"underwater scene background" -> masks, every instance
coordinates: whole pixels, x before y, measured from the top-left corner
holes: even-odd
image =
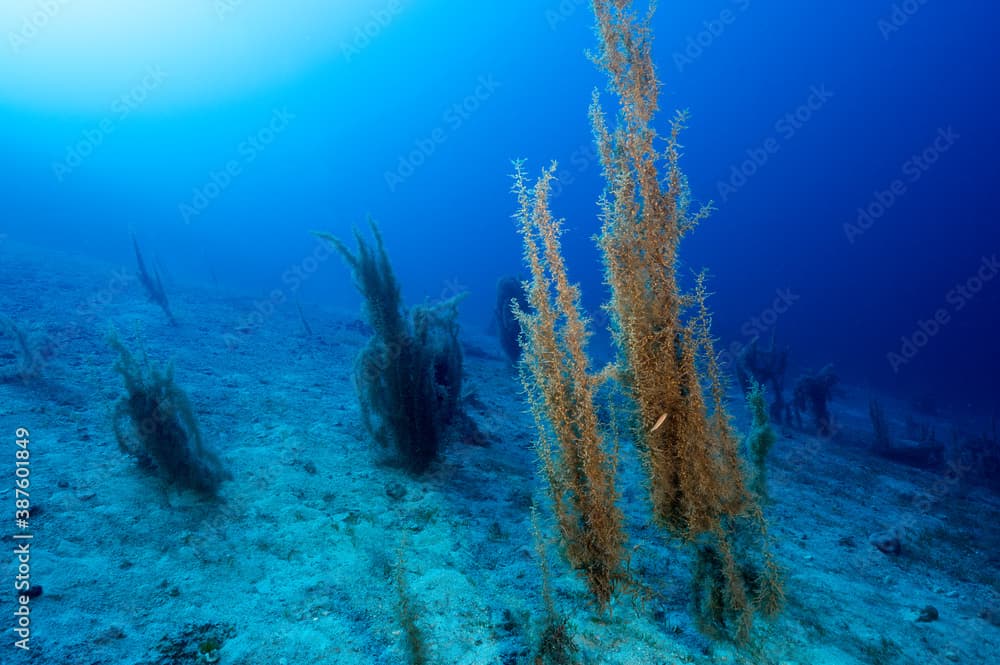
[[[998,438],[1000,273],[994,92],[999,67],[990,4],[931,0],[852,2],[669,1],[583,0],[458,4],[441,0],[359,0],[352,2],[6,0],[0,7],[0,452],[5,585],[0,663],[490,663],[995,663],[1000,645],[1000,442]]]

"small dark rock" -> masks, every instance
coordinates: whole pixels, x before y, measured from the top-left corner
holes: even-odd
[[[939,616],[938,610],[934,606],[928,605],[921,610],[917,620],[919,622],[932,622],[938,620]]]
[[[853,536],[849,535],[841,537],[838,541],[838,545],[850,549],[855,549],[857,545],[855,540]]]
[[[995,626],[1000,627],[1000,611],[994,608],[983,607],[978,614],[979,617]]]
[[[105,645],[114,641],[120,640],[125,638],[126,634],[123,629],[117,626],[111,626],[94,638],[95,643],[102,645]]]
[[[494,542],[507,542],[509,539],[509,534],[500,526],[499,522],[495,521],[490,524],[488,531],[488,539]]]
[[[304,463],[303,468],[308,474],[312,475],[316,475],[317,471],[316,465],[310,460]]]
[[[34,585],[29,587],[26,591],[20,593],[17,595],[24,595],[31,599],[39,597],[43,594],[43,587],[40,585]]]
[[[901,553],[902,549],[901,543],[898,538],[888,533],[877,533],[870,536],[869,542],[884,554],[892,556],[897,556]]]
[[[510,610],[505,607],[502,612],[502,620],[498,626],[506,633],[513,633],[517,630],[518,626],[516,619]]]
[[[69,487],[69,482],[65,480],[59,480],[57,484],[58,488],[65,489]]]
[[[387,484],[385,489],[387,496],[395,500],[400,500],[406,496],[406,488],[398,482],[393,481]]]

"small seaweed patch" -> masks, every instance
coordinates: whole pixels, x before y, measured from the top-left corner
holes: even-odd
[[[235,633],[235,626],[227,623],[209,623],[197,624],[191,623],[183,626],[178,632],[162,637],[149,658],[141,662],[140,665],[200,665],[219,662],[220,656],[219,652],[225,644]]]
[[[23,382],[38,378],[45,363],[42,357],[27,330],[20,326],[11,319],[0,316],[0,338],[9,337],[14,343],[14,351],[0,350],[0,360],[13,360],[13,373],[7,372],[0,369],[0,383],[8,383],[20,378]]]
[[[568,623],[565,618],[551,617],[542,631],[539,642],[538,649],[534,662],[540,665],[573,665],[577,662],[574,655],[577,650],[569,630]]]

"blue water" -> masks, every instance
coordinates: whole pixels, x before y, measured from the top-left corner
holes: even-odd
[[[524,273],[521,242],[513,222],[512,160],[524,158],[531,174],[558,159],[553,210],[566,220],[563,241],[571,276],[583,289],[585,306],[595,317],[607,296],[594,236],[603,181],[593,148],[587,110],[595,87],[608,99],[602,76],[585,55],[595,42],[590,7],[583,0],[458,3],[442,0],[385,0],[344,3],[305,2],[298,8],[236,0],[186,1],[143,12],[123,3],[16,2],[0,7],[0,233],[7,242],[133,268],[132,232],[161,268],[172,290],[204,285],[262,302],[277,292],[287,313],[294,305],[359,311],[361,301],[340,258],[315,262],[315,229],[346,237],[370,215],[378,221],[408,304],[469,292],[459,312],[464,331],[487,333],[499,276]],[[905,401],[928,398],[951,414],[987,416],[1000,405],[997,323],[1000,303],[1000,245],[995,88],[1000,73],[993,6],[983,1],[909,0],[835,3],[746,0],[661,2],[653,22],[664,131],[675,108],[691,111],[682,161],[697,203],[713,200],[717,209],[681,246],[684,271],[709,270],[717,346],[733,352],[757,337],[790,347],[790,378],[833,362],[843,383]],[[595,359],[610,359],[607,337],[601,329],[592,345]],[[241,313],[202,334],[219,342]],[[16,288],[27,294],[34,285],[21,279]]]
[[[100,100],[87,93],[86,77],[105,73],[79,71],[76,90],[27,93],[15,82],[0,88],[6,233],[118,261],[128,259],[127,227],[155,243],[176,279],[204,279],[209,264],[227,284],[265,290],[310,247],[309,228],[343,233],[370,213],[382,223],[409,298],[435,297],[447,281],[457,281],[474,294],[463,310],[468,321],[485,321],[496,275],[519,270],[519,243],[510,223],[509,160],[523,156],[536,168],[556,158],[568,175],[556,208],[568,220],[570,261],[592,307],[603,297],[593,243],[600,172],[592,157],[586,107],[599,77],[583,54],[593,41],[587,3],[566,0],[560,4],[512,2],[456,11],[450,2],[374,3],[359,18],[319,11],[313,21],[268,22],[251,3],[218,4],[199,35],[225,43],[234,31],[261,42],[239,62],[226,61],[202,44],[173,44],[191,52],[182,63],[127,41],[114,56],[120,84]],[[890,5],[734,2],[669,3],[655,16],[656,52],[664,85],[664,122],[675,107],[691,110],[685,162],[696,198],[716,200],[719,211],[688,241],[683,258],[693,267],[712,270],[717,334],[726,344],[745,340],[743,324],[766,310],[781,289],[797,298],[777,323],[778,338],[794,347],[794,360],[809,366],[835,361],[843,374],[874,385],[989,406],[995,402],[998,367],[991,326],[1000,298],[997,282],[988,283],[959,311],[946,295],[1000,249],[993,181],[998,140],[990,102],[997,61],[984,3],[917,2],[915,12],[893,15]],[[886,356],[943,307],[952,319],[911,361],[894,369]],[[898,178],[906,189],[852,244],[844,230]],[[193,216],[181,212],[231,159],[239,164],[240,174]],[[777,148],[734,193],[721,184],[770,137]],[[303,285],[302,299],[355,297],[332,271]],[[933,164],[904,165],[933,145],[940,130],[958,136]],[[271,143],[245,143],[273,121],[274,112],[289,114]],[[87,131],[100,134],[89,156],[60,172],[75,145],[86,151]],[[58,51],[43,28],[22,50]],[[66,9],[48,23],[57,26],[90,9]],[[138,23],[129,29],[154,34],[155,26]],[[4,69],[17,70],[19,54],[11,54]],[[275,66],[284,51],[293,52],[285,68]],[[237,79],[216,91],[212,80]],[[53,70],[67,65],[38,58]],[[139,89],[140,101],[120,99]]]

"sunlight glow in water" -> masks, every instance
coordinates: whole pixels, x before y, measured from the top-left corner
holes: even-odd
[[[124,95],[146,91],[152,106],[205,104],[277,83],[323,59],[336,57],[379,5],[371,0],[344,1],[302,0],[293,3],[247,0],[5,0],[0,5],[0,104],[66,111],[100,111]]]

